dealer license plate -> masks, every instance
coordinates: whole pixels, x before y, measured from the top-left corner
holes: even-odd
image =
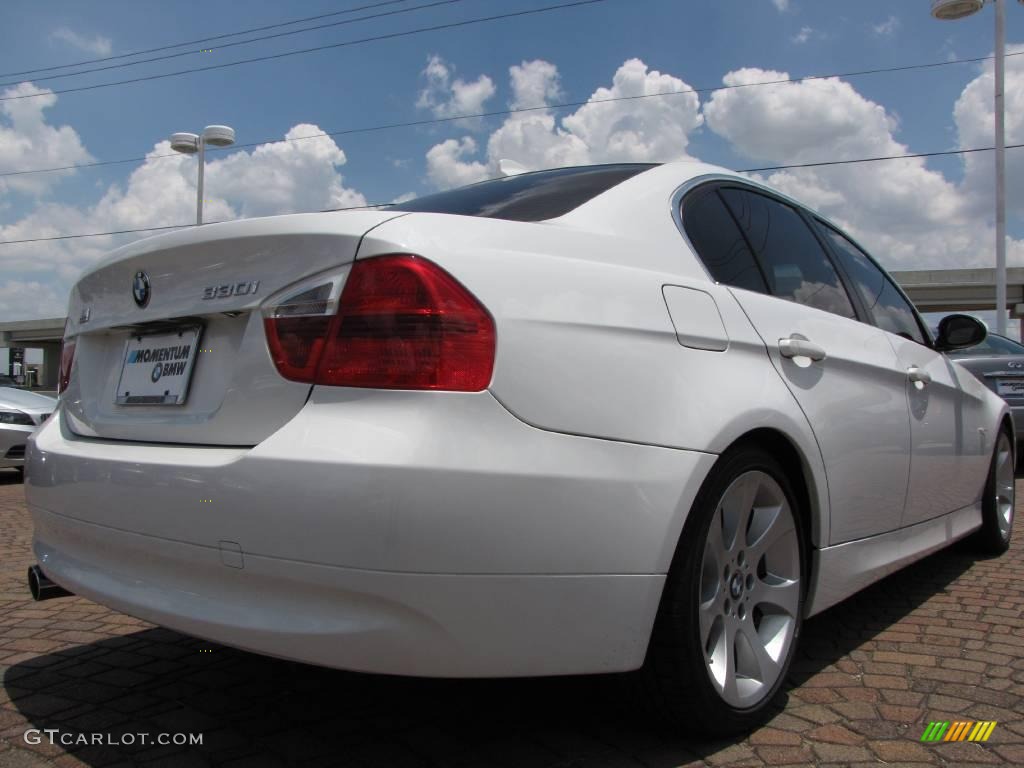
[[[1024,380],[997,379],[997,393],[1002,396],[1024,396]]]
[[[183,405],[186,400],[195,359],[198,351],[202,327],[189,327],[174,331],[156,334],[131,337],[126,344],[121,373],[116,392],[116,403],[120,405]]]

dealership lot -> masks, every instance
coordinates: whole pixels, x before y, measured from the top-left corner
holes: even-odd
[[[355,675],[259,657],[160,629],[75,597],[32,604],[23,580],[31,558],[31,526],[17,474],[0,470],[0,766],[206,765],[497,766],[624,766],[836,764],[1022,765],[1024,756],[1024,538],[1018,537],[1009,553],[995,560],[976,560],[965,546],[934,555],[806,623],[785,706],[768,725],[744,740],[702,744],[665,734],[633,711],[617,678],[498,681],[437,681]],[[920,743],[929,721],[998,721],[988,743]],[[140,743],[140,734],[202,734],[202,746]],[[70,745],[62,746],[34,733],[48,729]],[[77,734],[101,734],[103,743],[83,744]]]

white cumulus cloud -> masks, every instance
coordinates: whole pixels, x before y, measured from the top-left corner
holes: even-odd
[[[985,62],[980,74],[965,87],[954,108],[954,117],[961,149],[994,146],[994,81],[993,62]],[[994,205],[994,155],[990,152],[964,155],[965,177],[963,185],[973,212],[981,216],[992,210]],[[1006,104],[1006,140],[1009,145],[1024,144],[1024,56],[1009,56],[1006,61],[1006,76],[1004,92]],[[1009,213],[1019,215],[1024,214],[1024,150],[1007,150],[1007,196]],[[1008,51],[1013,53],[1024,52],[1024,46],[1008,46]]]
[[[890,15],[886,20],[873,26],[873,31],[876,36],[883,37],[892,37],[899,29],[901,25],[899,18],[894,15]]]
[[[249,152],[236,152],[223,159],[208,163],[206,175],[208,193],[232,202],[241,216],[246,217],[364,205],[367,201],[362,194],[346,187],[337,169],[348,161],[342,149],[316,125],[298,124],[285,134],[285,140],[261,145]]]
[[[346,186],[339,170],[346,162],[345,152],[315,125],[297,124],[285,136],[293,141],[272,142],[225,156],[207,155],[204,219],[210,221],[271,214],[365,205],[364,195]],[[111,184],[95,203],[80,206],[41,201],[29,214],[0,228],[0,240],[6,241],[185,224],[194,221],[196,193],[196,157],[172,153],[166,140],[155,145],[143,163],[131,173],[123,184]],[[131,234],[0,246],[0,318],[38,317],[63,313],[68,289],[81,272],[111,249],[145,234]],[[30,299],[20,297],[23,290],[28,290]]]
[[[112,52],[112,43],[109,38],[99,35],[89,36],[81,34],[67,27],[61,27],[51,32],[51,38],[61,41],[81,51],[101,57],[108,57]]]
[[[488,167],[479,162],[464,160],[477,152],[477,143],[468,135],[460,140],[450,139],[434,146],[426,153],[427,176],[436,187],[446,189],[461,186],[485,179],[488,175]]]
[[[3,90],[3,97],[14,97],[35,94],[46,94],[35,98],[16,99],[0,102],[0,173],[41,168],[61,167],[89,162],[93,160],[82,144],[77,132],[69,126],[54,126],[47,122],[45,111],[56,103],[57,97],[50,90],[39,88],[27,82]],[[40,174],[0,176],[0,194],[10,191],[36,195],[42,194],[74,171],[69,170]]]
[[[532,110],[511,115],[488,138],[485,158],[476,157],[477,142],[449,140],[433,147],[427,154],[428,176],[435,185],[445,188],[465,179],[477,180],[496,175],[499,160],[510,159],[532,170],[569,165],[609,162],[671,161],[688,158],[689,135],[703,124],[698,97],[682,79],[651,69],[640,59],[627,60],[615,73],[610,87],[596,88],[586,104],[560,120],[549,109],[536,109],[563,98],[558,70],[552,63],[537,60],[510,67],[511,108]],[[654,94],[673,94],[650,98]]]
[[[798,33],[791,38],[792,42],[799,45],[805,44],[810,40],[814,33],[814,28],[805,25],[800,29]]]
[[[429,110],[435,117],[443,119],[479,113],[496,91],[493,81],[486,75],[480,75],[476,80],[466,81],[460,78],[453,78],[453,67],[436,54],[429,58],[422,75],[427,84],[420,92],[417,104],[419,108]],[[479,121],[465,120],[464,125],[478,125]]]
[[[928,166],[922,158],[895,161],[779,171],[767,176],[768,183],[816,207],[850,229],[887,267],[895,269],[970,267],[991,263],[992,228],[972,213],[965,190]],[[885,108],[861,95],[848,83],[832,78],[714,92],[704,109],[709,127],[744,155],[764,164],[789,164],[907,154],[912,150],[895,138],[898,122]],[[748,68],[729,73],[723,80],[729,86],[787,78],[787,73]]]

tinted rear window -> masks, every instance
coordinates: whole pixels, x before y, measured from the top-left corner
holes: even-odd
[[[715,188],[708,188],[696,192],[688,198],[683,208],[684,226],[687,234],[702,261],[715,281],[727,285],[763,293],[768,292],[764,278],[742,234]]]
[[[391,211],[443,213],[531,222],[541,221],[562,216],[624,181],[656,166],[652,164],[619,164],[568,168],[536,172],[487,181],[453,190],[430,195],[390,207]]]
[[[777,200],[749,190],[728,188],[721,190],[721,194],[760,260],[762,268],[767,278],[772,295],[804,305],[849,318],[855,318],[854,309],[835,269],[811,230],[794,208]]]

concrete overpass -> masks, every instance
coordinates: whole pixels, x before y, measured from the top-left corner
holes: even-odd
[[[960,311],[982,311],[995,309],[995,270],[991,268],[912,271],[899,271],[891,273],[921,312],[950,313]],[[41,348],[44,354],[43,379],[39,384],[46,389],[55,388],[59,365],[60,345],[66,318],[60,317],[48,319],[0,322],[0,347],[20,347]],[[1009,268],[1008,273],[1008,305],[1014,318],[1024,317],[1024,268]]]
[[[898,271],[890,273],[904,290],[920,312],[950,313],[954,312],[995,311],[995,268],[977,268],[973,269]],[[1009,268],[1007,278],[1007,302],[1011,318],[1024,318],[1024,268]],[[1024,342],[1024,321],[1021,325],[1021,338]]]

